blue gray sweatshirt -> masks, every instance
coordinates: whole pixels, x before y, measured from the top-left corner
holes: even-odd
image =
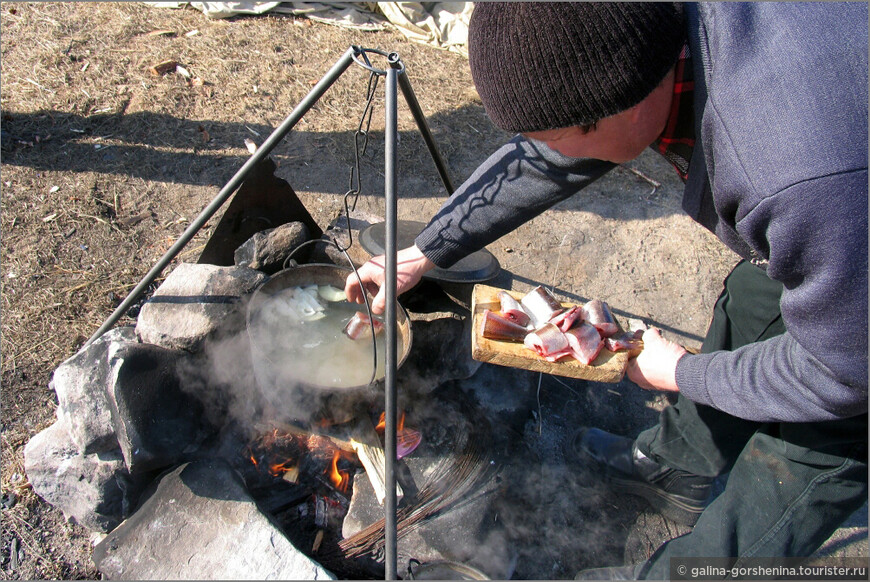
[[[867,5],[816,3],[715,3],[686,6],[689,45],[694,69],[696,138],[683,200],[683,209],[742,257],[763,265],[769,277],[784,284],[781,308],[786,334],[732,351],[683,356],[677,367],[677,383],[683,396],[742,418],[759,421],[804,422],[845,418],[867,412],[867,338],[868,76]],[[448,200],[415,241],[420,250],[438,266],[445,267],[492,242],[585,187],[614,167],[610,162],[565,157],[546,147],[518,136],[494,153]]]

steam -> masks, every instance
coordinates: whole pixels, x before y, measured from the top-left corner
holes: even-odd
[[[184,362],[179,371],[184,388],[195,395],[203,403],[207,417],[216,426],[223,426],[230,422],[253,433],[257,427],[266,421],[269,414],[268,403],[278,401],[277,391],[265,392],[259,385],[252,365],[249,340],[246,333],[238,332],[207,341],[199,353]]]
[[[623,563],[622,552],[638,506],[618,507],[595,469],[567,465],[561,455],[562,442],[571,431],[567,424],[572,416],[563,400],[543,408],[542,420],[536,415],[524,425],[508,419],[522,409],[541,411],[540,406],[528,407],[530,394],[533,400],[538,377],[499,367],[482,368],[473,378],[442,383],[440,369],[427,358],[418,366],[404,365],[397,376],[399,413],[406,412],[406,426],[422,431],[423,443],[403,462],[412,467],[417,488],[434,483],[438,493],[448,495],[460,488],[450,507],[441,507],[431,526],[441,523],[445,537],[462,531],[465,539],[475,543],[447,544],[458,554],[446,556],[482,570],[512,576],[545,579],[571,577],[582,568]],[[228,420],[254,437],[281,423],[311,419],[322,412],[323,402],[311,399],[302,382],[291,380],[307,367],[331,377],[360,364],[339,358],[338,364],[317,363],[315,357],[264,358],[271,350],[252,345],[250,332],[243,323],[204,344],[199,353],[184,362],[182,385],[196,394],[215,426],[224,426]],[[269,334],[280,334],[280,345],[302,345],[316,340],[308,328],[279,326]],[[451,468],[470,459],[487,475],[466,491]],[[593,417],[606,407],[607,390],[586,390],[580,396]],[[371,370],[370,343],[365,342],[364,364],[367,378]],[[407,553],[411,537],[400,543],[400,552]],[[378,407],[378,391],[371,391],[371,404]],[[340,333],[342,322],[328,323]]]
[[[345,302],[329,302],[316,320],[302,321],[280,316],[275,309],[262,310],[251,318],[250,328],[243,322],[226,326],[222,333],[207,340],[197,354],[184,362],[179,372],[184,388],[197,396],[206,408],[209,419],[219,427],[229,421],[254,433],[265,426],[286,423],[302,426],[333,415],[336,422],[351,413],[341,409],[351,407],[353,394],[364,391],[372,376],[373,355],[370,338],[353,341],[343,334],[342,329],[356,311],[356,306]],[[379,377],[383,377],[384,339],[382,334],[377,338]]]

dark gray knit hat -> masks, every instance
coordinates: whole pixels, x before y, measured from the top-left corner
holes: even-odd
[[[633,107],[651,93],[675,63],[686,40],[686,30],[681,6],[673,3],[513,2],[478,2],[472,12],[468,38],[470,67],[475,84],[488,114],[495,124],[507,131],[528,132],[590,124]]]

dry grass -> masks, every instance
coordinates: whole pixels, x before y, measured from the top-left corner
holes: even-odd
[[[453,137],[442,152],[457,175],[470,172],[476,163],[458,144],[500,140],[502,136],[485,122],[463,57],[408,42],[396,32],[362,33],[280,16],[211,21],[195,10],[154,9],[141,3],[48,2],[0,4],[1,98],[3,128],[0,273],[0,342],[2,385],[2,491],[18,495],[17,505],[4,511],[0,576],[12,578],[88,578],[96,574],[89,560],[88,532],[68,524],[26,486],[22,450],[29,438],[53,422],[56,398],[48,386],[52,371],[89,337],[249,157],[245,138],[261,143],[351,45],[397,51],[408,67],[408,75],[437,138]],[[326,223],[338,209],[336,200],[347,190],[354,132],[362,114],[367,77],[361,68],[351,67],[272,154],[281,175],[293,185],[319,223]],[[400,162],[407,165],[440,196],[440,184],[408,111],[402,109]],[[364,168],[364,205],[378,205],[380,140],[373,138]],[[195,261],[217,217],[190,242],[175,261]],[[157,76],[150,67],[167,60],[177,61],[190,76],[176,70]],[[382,90],[377,100],[381,111],[372,120],[373,135],[383,129]],[[14,539],[23,553],[15,570],[10,552]],[[473,155],[486,155],[486,146]]]

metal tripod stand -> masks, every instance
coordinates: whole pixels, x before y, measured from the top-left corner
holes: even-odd
[[[396,173],[398,132],[397,101],[398,90],[401,90],[448,193],[452,193],[454,189],[425,118],[405,72],[405,68],[397,53],[351,46],[219,192],[209,205],[204,209],[85,344],[90,345],[112,327],[143,294],[168,265],[243,183],[255,166],[266,158],[278,144],[347,69],[355,63],[376,75],[385,77],[385,273],[386,297],[385,420],[386,494],[385,505],[385,579],[397,580],[396,474],[395,469],[397,447],[396,438],[397,418],[396,380],[397,360],[397,327],[396,323],[397,265],[396,231],[397,219]],[[382,70],[374,67],[369,58],[370,53],[385,57],[390,68]]]

